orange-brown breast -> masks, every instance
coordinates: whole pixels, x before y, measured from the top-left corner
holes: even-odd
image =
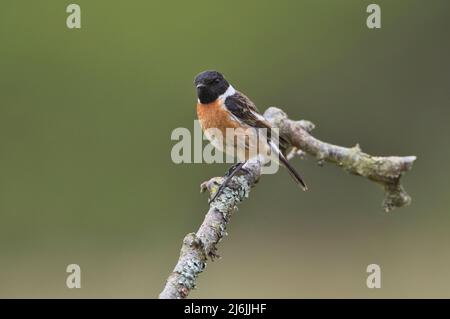
[[[229,113],[222,104],[222,100],[217,100],[213,102],[208,104],[197,103],[197,113],[201,126],[203,130],[211,128],[218,128],[224,135],[227,128],[239,128],[239,123],[231,118]]]
[[[214,134],[209,134],[205,131],[205,136],[211,141],[212,145],[231,156],[237,156],[241,161],[245,161],[262,150],[258,144],[258,138],[255,129],[246,125],[241,126],[238,121],[234,120],[224,106],[221,105],[222,101],[219,100],[209,104],[197,103],[197,112],[201,127],[204,131],[208,129],[219,129],[222,134],[221,138]],[[244,129],[242,130],[233,131],[232,135],[227,134],[226,129],[229,128],[235,129],[240,128]],[[249,152],[251,148],[254,153]]]

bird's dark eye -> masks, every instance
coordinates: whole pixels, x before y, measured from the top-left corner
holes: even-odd
[[[220,80],[221,79],[217,78],[214,80],[214,84],[215,82],[216,84],[220,82]]]

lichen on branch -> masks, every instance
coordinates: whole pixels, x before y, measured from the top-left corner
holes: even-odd
[[[307,121],[294,121],[289,119],[283,111],[274,107],[270,107],[264,114],[265,118],[270,121],[272,125],[280,129],[280,133],[290,138],[291,145],[297,149],[316,158],[321,166],[325,162],[334,163],[346,171],[352,174],[368,178],[368,179],[381,185],[385,192],[385,198],[382,205],[386,213],[396,207],[402,207],[410,204],[411,198],[406,192],[400,182],[402,175],[407,171],[411,169],[416,157],[412,156],[401,157],[393,156],[385,157],[373,156],[363,152],[358,144],[350,148],[335,145],[320,141],[310,134],[315,125]]]
[[[364,177],[382,186],[385,193],[383,207],[386,212],[396,207],[402,207],[410,204],[411,198],[406,192],[400,182],[402,175],[411,169],[416,157],[412,156],[401,157],[393,156],[386,157],[374,156],[364,153],[358,145],[349,148],[335,145],[320,141],[311,135],[315,124],[304,120],[298,121],[290,120],[282,110],[274,107],[269,107],[263,115],[274,127],[280,128],[280,133],[287,137],[292,147],[291,152],[287,155],[289,159],[307,154],[317,159],[320,165],[326,162],[335,164],[351,174]],[[217,244],[227,235],[226,228],[238,204],[248,197],[250,190],[259,180],[261,173],[261,164],[258,158],[245,163],[245,170],[241,175],[233,177],[221,195],[212,203],[198,231],[185,236],[178,261],[174,269],[167,279],[165,287],[158,297],[164,299],[177,299],[186,298],[191,290],[195,288],[196,280],[199,274],[205,269],[208,259],[212,260],[217,257]],[[216,177],[200,185],[202,191],[208,190],[212,197],[217,190],[224,178]]]

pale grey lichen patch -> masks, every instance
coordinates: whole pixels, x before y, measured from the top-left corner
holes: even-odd
[[[190,290],[194,289],[195,287],[196,277],[197,279],[198,274],[202,272],[205,267],[204,268],[204,263],[197,261],[185,260],[176,271],[180,274],[178,281],[178,284],[184,286]]]
[[[172,273],[169,277],[166,284],[166,289],[158,296],[163,299],[170,298],[185,298],[190,291],[196,287],[196,280],[198,276],[206,268],[206,257],[202,243],[195,233],[189,233],[184,238],[179,260]]]
[[[226,214],[233,211],[238,203],[248,196],[250,190],[250,186],[248,181],[245,176],[238,176],[231,179],[229,187],[225,187],[223,192],[215,201],[211,203],[210,207],[215,209],[224,214]]]
[[[292,147],[287,154],[286,157],[289,160],[293,159],[295,157],[299,157],[301,159],[306,159],[306,153],[300,149],[296,148],[297,147]]]
[[[301,126],[303,129],[309,133],[311,133],[315,128],[315,124],[309,121],[305,120],[299,120],[301,121],[296,121],[297,125]]]
[[[287,114],[283,111],[275,107],[269,107],[264,113],[264,117],[268,120],[270,121],[273,126],[281,129],[283,127],[282,122],[283,121],[287,118]]]

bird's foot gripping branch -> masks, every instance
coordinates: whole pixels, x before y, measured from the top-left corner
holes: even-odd
[[[296,121],[289,119],[283,111],[272,106],[264,112],[264,117],[275,127],[279,128],[280,132],[288,137],[293,149],[288,158],[307,154],[317,159],[320,165],[326,162],[333,163],[352,174],[365,177],[383,187],[385,194],[383,202],[383,209],[387,212],[397,207],[402,207],[410,204],[411,198],[400,183],[402,175],[411,169],[416,157],[412,156],[401,157],[393,156],[386,157],[372,156],[361,151],[359,146],[348,148],[334,145],[320,141],[310,134],[315,125],[307,121]],[[233,177],[221,195],[212,203],[197,233],[190,233],[184,238],[178,262],[169,277],[159,298],[186,298],[190,291],[194,288],[197,276],[204,270],[208,258],[212,259],[217,256],[217,245],[226,234],[226,227],[233,213],[236,209],[236,205],[247,197],[251,189],[259,179],[261,174],[261,163],[257,160],[251,160],[245,164],[245,174]],[[213,197],[223,179],[216,177],[202,184],[202,190],[208,190]]]

